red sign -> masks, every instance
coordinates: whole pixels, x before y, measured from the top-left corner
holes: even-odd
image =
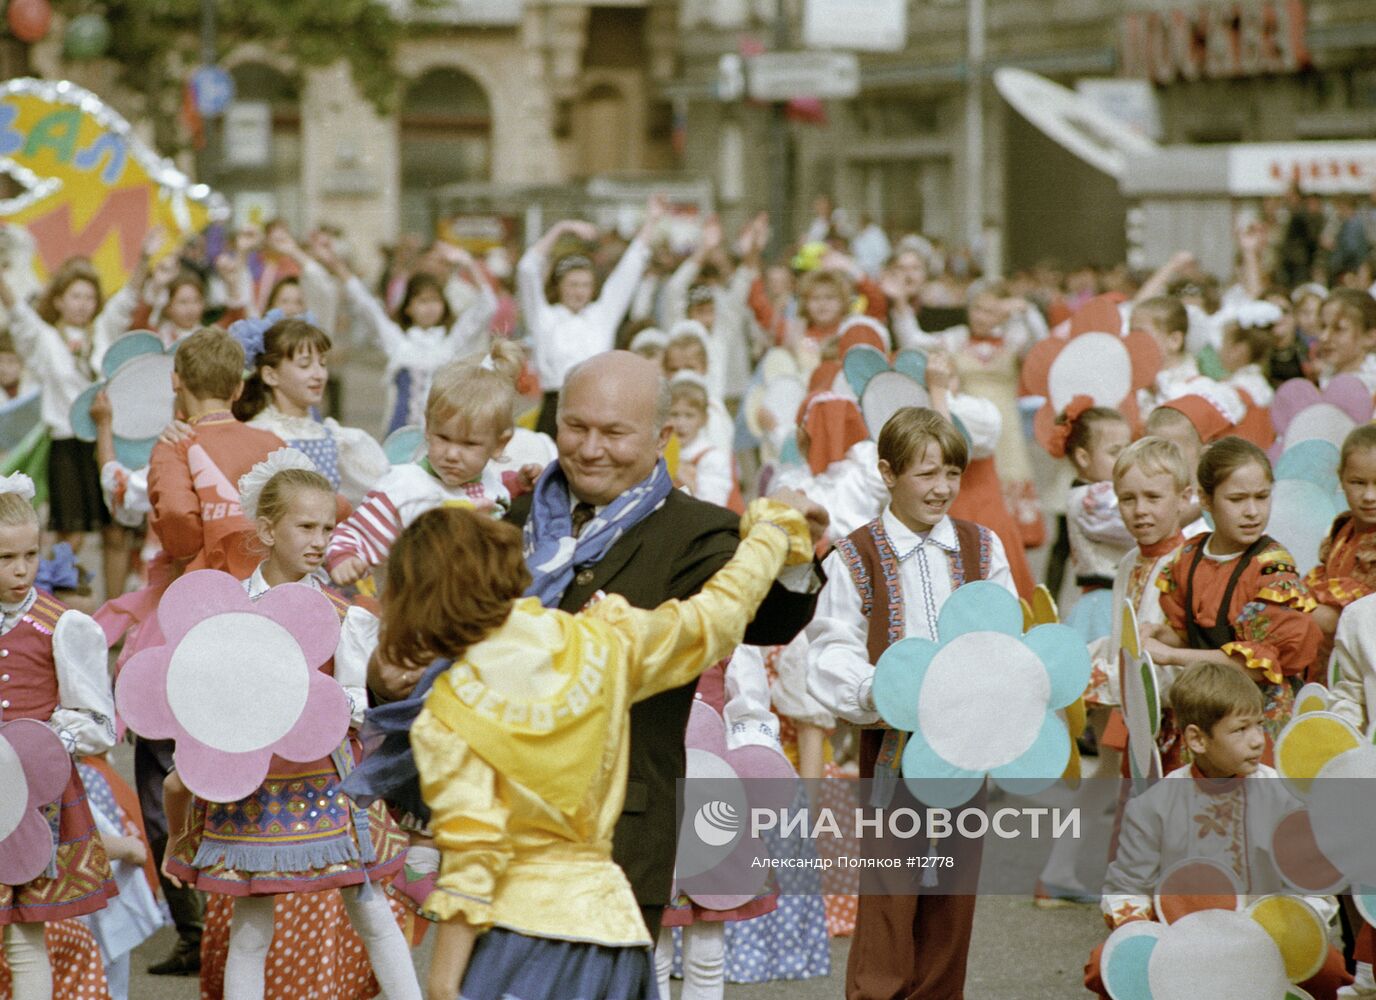
[[[1244,2],[1217,3],[1159,11],[1144,11],[1125,14],[1121,26],[1121,62],[1123,75],[1149,78],[1158,84],[1212,78],[1223,78],[1295,72],[1311,63],[1306,40],[1306,12],[1303,0],[1248,0]]]

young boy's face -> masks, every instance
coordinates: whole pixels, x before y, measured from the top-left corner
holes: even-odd
[[[1253,711],[1234,711],[1215,724],[1210,733],[1205,734],[1195,725],[1186,726],[1185,740],[1199,767],[1206,777],[1217,778],[1246,777],[1257,772],[1265,747],[1265,735],[1261,725],[1261,713]]]
[[[1186,491],[1178,488],[1172,475],[1168,472],[1150,474],[1137,465],[1131,465],[1115,483],[1115,489],[1124,523],[1139,546],[1145,549],[1175,535],[1179,528],[1186,501]]]
[[[1314,347],[1315,356],[1321,370],[1329,375],[1356,370],[1360,367],[1368,351],[1372,350],[1372,338],[1369,331],[1363,330],[1360,316],[1340,302],[1329,302],[1322,307],[1320,315],[1322,327]]]
[[[890,505],[896,517],[909,528],[919,532],[931,529],[946,515],[959,492],[962,471],[958,466],[945,462],[939,444],[935,441],[928,441],[918,452],[905,470],[896,473],[885,459],[879,461],[879,470],[891,497]]]

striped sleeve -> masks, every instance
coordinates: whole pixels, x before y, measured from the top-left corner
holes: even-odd
[[[326,561],[327,567],[332,570],[341,563],[353,557],[359,557],[370,567],[378,565],[386,559],[391,547],[404,529],[402,518],[394,502],[386,493],[375,490],[368,494],[361,505],[342,523],[335,528],[327,548]]]

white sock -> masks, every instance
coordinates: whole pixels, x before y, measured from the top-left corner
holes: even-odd
[[[673,928],[666,926],[661,926],[658,941],[654,951],[655,968],[659,993],[659,1000],[670,1000],[669,985],[674,954]]]
[[[375,888],[365,900],[361,895],[361,887],[354,886],[341,890],[342,898],[351,923],[363,941],[384,1000],[421,1000],[421,992],[407,942],[395,919],[383,893]]]
[[[683,936],[683,953],[684,979],[681,1000],[721,1000],[724,996],[724,924],[720,922],[698,922],[685,926]]]
[[[274,896],[251,896],[235,898],[229,942],[224,971],[224,1000],[263,1000],[265,993],[265,965],[274,932]]]
[[[420,875],[435,873],[439,870],[440,860],[440,851],[433,846],[413,845],[408,848],[404,865],[414,873]]]
[[[43,923],[12,923],[4,927],[4,951],[11,973],[13,1000],[53,1000],[53,979],[45,942],[45,928]]]

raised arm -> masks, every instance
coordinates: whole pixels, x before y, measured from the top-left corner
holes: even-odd
[[[638,701],[688,682],[739,644],[751,619],[784,565],[804,565],[812,560],[812,543],[807,523],[799,510],[768,499],[753,502],[741,524],[742,538],[734,556],[691,599],[668,601],[651,611],[634,609],[621,597],[608,598],[586,613],[611,625],[625,645],[633,697]]]

